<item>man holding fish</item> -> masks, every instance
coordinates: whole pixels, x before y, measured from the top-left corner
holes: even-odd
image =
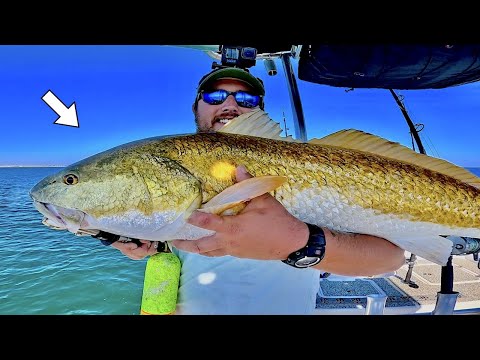
[[[310,314],[314,312],[321,273],[331,273],[350,276],[370,276],[395,271],[405,263],[404,251],[391,242],[376,236],[333,231],[300,221],[292,214],[273,196],[268,192],[246,202],[244,209],[238,215],[224,215],[199,211],[194,211],[187,221],[191,225],[214,231],[214,234],[195,240],[175,240],[171,242],[173,252],[180,258],[182,266],[176,314]],[[193,108],[198,133],[216,132],[241,115],[259,109],[263,110],[265,90],[262,81],[245,70],[237,68],[217,68],[203,77],[199,83]],[[157,252],[158,241],[141,240],[141,247],[132,242],[115,242],[111,245],[130,258],[138,260]],[[237,184],[253,177],[242,164],[235,169]]]

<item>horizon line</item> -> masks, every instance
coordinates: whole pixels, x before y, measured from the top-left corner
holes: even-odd
[[[4,168],[21,167],[66,167],[66,165],[0,165],[0,168]]]

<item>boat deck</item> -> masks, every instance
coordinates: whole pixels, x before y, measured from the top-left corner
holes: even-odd
[[[417,257],[413,267],[409,283],[405,282],[408,269],[408,263],[401,267],[396,273],[386,277],[378,278],[355,278],[332,275],[326,278],[320,279],[320,289],[317,295],[316,314],[342,314],[346,315],[353,314],[366,314],[368,296],[373,295],[386,296],[385,306],[382,313],[386,315],[405,314],[430,314],[435,308],[437,300],[437,294],[441,289],[441,267],[422,258]],[[478,262],[473,259],[473,254],[464,256],[453,256],[452,263],[454,275],[453,291],[458,293],[454,310],[480,309],[480,270],[478,266]],[[411,255],[407,253],[407,260]]]

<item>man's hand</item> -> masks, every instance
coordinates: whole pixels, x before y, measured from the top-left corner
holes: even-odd
[[[268,193],[251,200],[240,214],[222,216],[196,211],[186,220],[191,224],[203,228],[215,231],[215,234],[195,240],[173,240],[171,244],[181,250],[201,254],[207,256],[219,256],[230,255],[242,258],[281,260],[287,258],[290,253],[306,245],[308,238],[308,229],[307,225],[290,214],[279,201]],[[252,177],[242,165],[236,169],[236,178],[238,182]]]
[[[147,256],[157,253],[158,242],[154,241],[142,240],[138,240],[142,243],[141,247],[132,242],[121,242],[117,241],[111,244],[111,246],[119,250],[123,254],[131,259],[136,260],[141,260]]]

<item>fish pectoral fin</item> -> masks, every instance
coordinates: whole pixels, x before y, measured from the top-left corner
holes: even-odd
[[[264,194],[274,190],[282,185],[287,181],[287,177],[281,176],[268,175],[250,178],[234,184],[215,196],[198,210],[205,212],[218,214],[222,214],[229,209],[231,213],[237,213],[242,210],[246,206],[245,202]]]
[[[243,210],[243,209],[246,205],[246,204],[245,200],[244,202],[237,202],[229,203],[221,205],[204,208],[203,207],[196,210],[201,211],[203,212],[210,213],[211,213],[219,215],[233,215],[238,213]]]

